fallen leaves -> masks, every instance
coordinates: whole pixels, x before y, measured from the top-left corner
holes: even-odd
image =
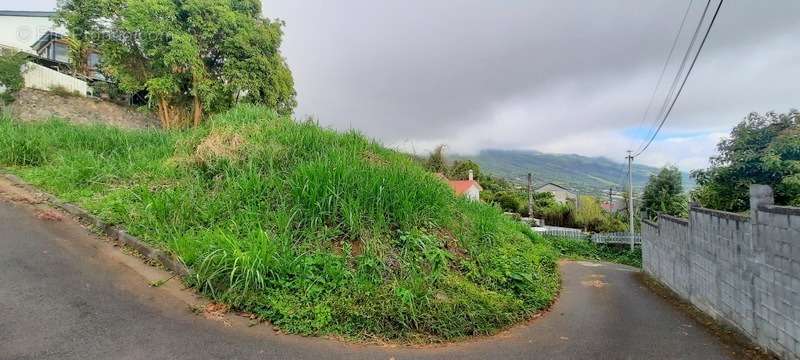
[[[225,326],[231,326],[230,322],[225,318],[225,314],[230,310],[229,306],[225,304],[212,302],[206,305],[203,309],[202,313],[203,317],[210,320],[221,321],[223,322]]]
[[[44,210],[37,210],[36,213],[36,217],[41,220],[48,221],[62,221],[63,219],[63,215],[56,211],[51,209],[46,209]]]

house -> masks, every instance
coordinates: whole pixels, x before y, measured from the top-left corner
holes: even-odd
[[[32,50],[42,59],[49,60],[53,64],[46,64],[54,68],[62,68],[70,66],[70,54],[69,56],[70,47],[67,38],[62,34],[52,31],[47,31],[31,45]],[[100,54],[93,49],[89,49],[85,66],[88,78],[91,79],[103,80],[104,78],[98,70],[100,59]]]
[[[52,18],[56,12],[28,11],[6,11],[0,10],[0,47],[25,52],[31,54],[31,61],[42,66],[67,74],[75,75],[70,63],[70,48],[68,40],[65,36],[66,31],[53,23]],[[100,59],[99,53],[93,50],[89,50],[85,68],[89,81],[104,79],[97,69]]]
[[[560,203],[575,202],[577,201],[577,194],[571,190],[567,188],[557,184],[553,183],[547,183],[540,187],[535,190],[535,192],[542,193],[551,193],[556,201]]]
[[[601,205],[603,209],[611,213],[615,213],[625,209],[627,205],[624,198],[619,196],[614,196],[611,201],[607,200],[603,201]]]
[[[34,54],[37,53],[30,47],[34,42],[46,33],[52,31],[62,31],[54,25],[51,19],[55,14],[54,12],[30,11],[12,11],[0,10],[0,46]]]
[[[447,182],[457,196],[462,196],[472,201],[479,201],[480,197],[480,192],[483,190],[479,183],[473,179],[473,173],[470,169],[468,176],[468,180],[450,180],[446,178],[443,174],[437,174],[442,180]]]

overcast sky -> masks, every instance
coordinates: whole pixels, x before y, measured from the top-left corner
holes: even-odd
[[[656,110],[642,123],[642,117],[689,0],[519,1],[416,0],[394,1],[328,1],[264,0],[264,15],[286,21],[283,51],[294,74],[299,103],[297,116],[313,115],[322,124],[341,129],[355,128],[387,144],[419,153],[445,142],[450,152],[471,153],[485,148],[524,149],[608,157],[622,162],[625,149],[638,147],[651,125],[706,1],[695,0],[660,94],[656,98]],[[674,164],[685,170],[706,166],[718,140],[749,112],[784,111],[800,106],[800,20],[800,0],[727,0],[724,5],[703,52],[674,111],[658,140],[638,161],[655,166]],[[50,10],[54,0],[30,0],[23,3],[5,0],[1,8],[20,10]]]

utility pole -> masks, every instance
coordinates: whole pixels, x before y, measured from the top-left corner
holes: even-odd
[[[633,197],[632,174],[632,162],[633,158],[632,153],[628,149],[626,158],[628,161],[628,178],[629,182],[628,193],[628,202],[629,224],[630,247],[632,251],[634,248],[634,220]]]
[[[531,222],[533,222],[533,202],[532,173],[528,173],[527,175],[528,185],[528,214]]]

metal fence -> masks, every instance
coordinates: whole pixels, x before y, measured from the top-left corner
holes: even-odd
[[[56,87],[62,88],[70,92],[74,92],[84,96],[88,93],[88,86],[86,82],[77,78],[31,62],[28,62],[22,66],[24,82],[26,87],[34,88],[44,90],[51,90]]]
[[[597,233],[591,235],[591,242],[599,244],[631,244],[631,236],[629,233]],[[634,244],[641,244],[641,234],[634,234],[632,237]]]
[[[534,230],[538,233],[545,236],[552,236],[577,240],[583,240],[590,241],[597,244],[631,244],[631,235],[625,232],[611,233],[596,233],[594,234],[586,233],[579,229],[555,227],[546,227],[534,228]],[[634,244],[641,244],[641,238],[640,234],[633,234],[633,240]]]

